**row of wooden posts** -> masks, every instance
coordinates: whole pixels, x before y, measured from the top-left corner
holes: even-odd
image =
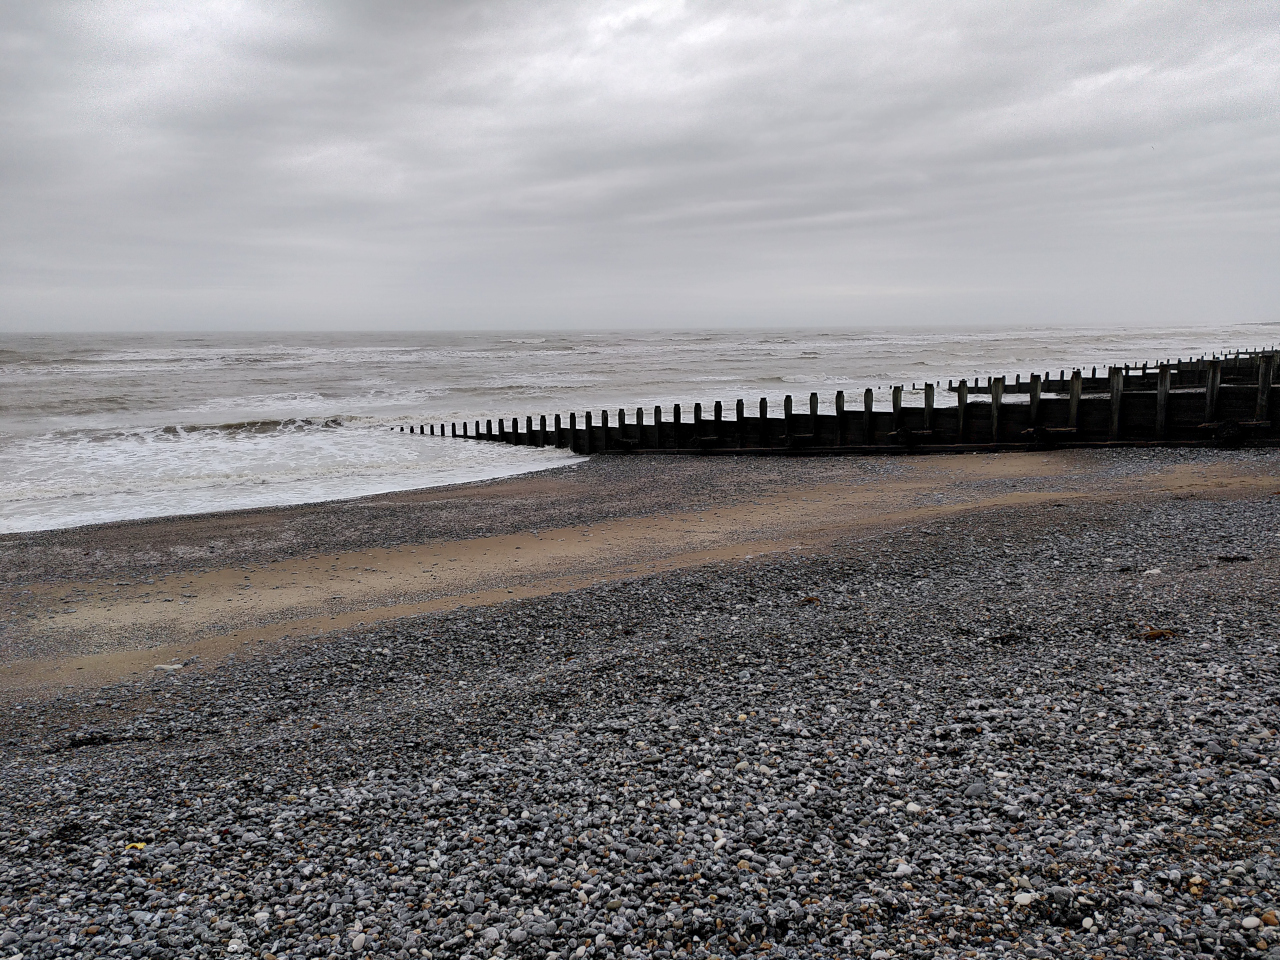
[[[935,406],[935,383],[924,384],[922,407],[903,405],[903,386],[892,387],[891,409],[875,409],[873,390],[865,390],[861,409],[847,409],[843,390],[835,394],[835,414],[820,414],[818,393],[811,393],[807,411],[795,410],[791,395],[785,398],[781,417],[771,416],[767,399],[760,398],[757,415],[748,416],[745,401],[738,399],[730,419],[719,400],[705,413],[702,403],[694,403],[692,421],[685,420],[680,403],[673,406],[668,417],[658,405],[646,423],[646,410],[637,407],[629,422],[626,410],[583,416],[526,417],[523,431],[518,418],[439,424],[439,436],[476,440],[527,446],[567,448],[578,454],[662,453],[751,454],[934,451],[1115,444],[1280,444],[1280,433],[1273,426],[1271,389],[1276,370],[1275,353],[1258,351],[1228,357],[1110,368],[1102,378],[1095,368],[1087,378],[1081,370],[1016,378],[1011,385],[1004,377],[988,378],[986,383],[947,383],[956,396],[955,406]],[[408,425],[408,432],[437,435],[436,424]],[[1026,400],[1005,401],[1009,394],[1026,394]]]

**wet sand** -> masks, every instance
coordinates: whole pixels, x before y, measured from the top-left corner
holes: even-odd
[[[562,592],[599,582],[712,563],[739,562],[784,551],[818,552],[866,532],[945,519],[948,515],[1048,502],[1184,497],[1231,498],[1275,494],[1280,457],[1252,452],[1119,450],[889,458],[838,458],[809,460],[600,458],[577,467],[494,482],[306,506],[117,524],[0,538],[0,591],[6,616],[0,636],[0,696],[29,696],[73,686],[105,684],[165,666],[199,670],[237,652],[276,650],[290,642],[431,611]]]

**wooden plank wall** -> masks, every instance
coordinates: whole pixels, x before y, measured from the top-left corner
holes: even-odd
[[[701,406],[606,411],[561,415],[502,419],[449,424],[449,437],[530,446],[567,448],[579,454],[789,454],[930,452],[1108,445],[1280,445],[1272,387],[1276,371],[1276,355],[1266,350],[1219,357],[1097,369],[1035,373],[975,382],[949,382],[945,389],[955,395],[955,405],[935,406],[934,384],[925,384],[922,407],[903,405],[903,386],[894,387],[889,408],[876,408],[869,388],[860,399],[836,392],[833,413],[820,413],[817,392],[799,405],[786,396],[782,410],[771,410],[763,397],[756,405],[740,399],[727,408],[718,401],[708,410]],[[408,433],[436,435],[437,424],[409,425]],[[438,436],[446,436],[446,425],[441,423]]]

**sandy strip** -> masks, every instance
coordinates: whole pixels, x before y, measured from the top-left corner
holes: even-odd
[[[1206,453],[1192,459],[1065,451],[1052,453],[918,457],[878,462],[872,478],[845,459],[806,463],[790,484],[775,462],[748,460],[693,467],[665,459],[596,461],[585,471],[374,499],[392,512],[446,505],[464,528],[482,511],[485,526],[495,525],[495,503],[507,532],[465,538],[429,528],[394,546],[378,546],[376,528],[334,553],[310,548],[286,528],[334,523],[368,505],[368,501],[155,522],[5,539],[8,579],[0,593],[9,617],[0,639],[6,662],[0,668],[0,693],[29,695],[62,687],[103,684],[170,664],[209,665],[235,651],[247,651],[425,612],[564,591],[602,581],[715,562],[735,562],[784,550],[823,550],[869,529],[934,522],[958,512],[1073,499],[1253,496],[1275,492],[1280,457]],[[610,483],[630,499],[608,520],[541,527],[535,520],[560,516],[556,504],[609,497]],[[677,487],[698,481],[698,471],[734,471],[732,486],[720,489],[714,506],[681,511]],[[205,544],[233,542],[238,535],[256,544],[251,560],[231,549],[230,563],[207,560]],[[67,565],[64,577],[51,575],[48,557],[57,550],[90,558]],[[129,558],[155,551],[158,543],[166,549],[141,568]],[[24,552],[41,576],[23,575]],[[636,488],[636,470],[647,472],[649,483]]]

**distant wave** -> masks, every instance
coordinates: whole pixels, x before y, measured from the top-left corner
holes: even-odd
[[[300,430],[313,427],[334,428],[345,426],[341,418],[334,417],[323,420],[301,419],[269,420],[254,420],[208,425],[166,426],[160,431],[167,435],[196,434],[207,431],[213,431],[224,434],[266,434],[283,430]]]

